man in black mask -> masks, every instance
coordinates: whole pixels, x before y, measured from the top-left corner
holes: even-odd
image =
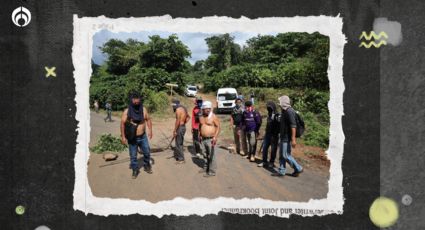
[[[277,111],[276,105],[273,101],[268,101],[266,105],[267,105],[268,114],[267,118],[267,122],[265,134],[263,141],[262,158],[262,162],[257,167],[268,167],[273,168],[278,146],[279,136],[279,118],[280,114]],[[271,152],[270,161],[268,161],[268,150],[271,145]]]
[[[128,143],[129,147],[130,161],[131,161],[130,166],[133,170],[132,177],[134,179],[138,176],[139,172],[137,154],[138,147],[140,147],[143,153],[144,169],[147,173],[152,174],[152,168],[150,162],[150,149],[148,139],[152,139],[152,122],[149,115],[147,110],[143,106],[140,95],[135,92],[130,94],[129,100],[129,104],[128,108],[124,110],[121,120],[121,133],[122,143],[124,144]],[[147,136],[146,133],[146,125],[147,127]]]

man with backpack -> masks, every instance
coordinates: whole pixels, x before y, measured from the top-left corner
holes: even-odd
[[[258,164],[258,167],[263,167],[268,168],[266,167],[274,168],[274,164],[278,147],[279,135],[279,123],[280,115],[277,110],[276,105],[273,101],[268,101],[266,106],[268,112],[266,128],[262,146],[263,146],[262,153],[262,162]],[[270,161],[268,161],[268,150],[271,146],[271,152]]]
[[[303,169],[296,161],[291,154],[291,150],[296,147],[297,123],[297,118],[298,116],[294,109],[291,107],[290,100],[288,96],[284,95],[284,96],[279,97],[279,104],[282,109],[281,113],[280,122],[280,164],[278,172],[272,174],[272,176],[276,176],[281,177],[285,175],[286,167],[286,161],[294,170],[291,176],[298,177],[303,171]]]
[[[246,155],[247,151],[247,145],[245,133],[243,127],[240,127],[242,120],[244,108],[242,106],[242,99],[238,97],[235,101],[235,106],[232,111],[230,118],[230,123],[233,129],[234,136],[234,140],[237,153],[243,156]],[[242,146],[242,150],[241,152],[241,148]]]
[[[251,162],[255,162],[255,155],[257,142],[257,138],[258,138],[262,120],[261,121],[261,116],[259,112],[255,110],[251,101],[246,101],[245,104],[245,111],[243,112],[242,121],[240,125],[241,130],[242,128],[244,129],[246,138],[248,142],[248,153],[247,160],[248,158]],[[239,135],[241,135],[241,131],[239,131]]]

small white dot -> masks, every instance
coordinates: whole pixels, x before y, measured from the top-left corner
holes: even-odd
[[[42,225],[40,227],[39,225],[36,229],[35,227],[35,230],[49,230],[51,229],[46,226]]]
[[[412,202],[412,197],[410,195],[406,194],[402,197],[402,203],[407,206],[411,204]]]

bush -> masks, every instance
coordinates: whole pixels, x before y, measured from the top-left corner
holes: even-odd
[[[146,108],[149,112],[150,113],[152,113],[165,110],[169,104],[168,99],[168,97],[166,93],[162,91],[160,92],[156,92],[152,90],[148,89],[146,89],[142,94],[144,98],[143,103]]]
[[[100,153],[108,151],[116,152],[120,152],[126,149],[128,147],[127,146],[121,143],[121,139],[117,137],[115,137],[110,134],[102,134],[98,142],[94,147],[90,148],[90,152],[91,151],[95,153]]]
[[[303,113],[300,115],[304,118],[306,128],[304,134],[302,138],[304,142],[304,144],[312,146],[319,146],[323,148],[327,148],[329,143],[329,124],[321,124],[317,118],[316,115],[310,112],[306,112],[308,113]]]

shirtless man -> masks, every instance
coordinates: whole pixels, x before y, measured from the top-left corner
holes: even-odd
[[[172,105],[174,110],[176,114],[176,119],[174,128],[173,135],[175,139],[176,148],[175,155],[174,155],[177,161],[176,163],[179,164],[185,163],[184,156],[184,151],[183,147],[184,137],[186,130],[186,124],[190,119],[190,117],[188,113],[186,108],[180,104],[180,101],[176,99],[173,99],[173,103]]]
[[[211,111],[212,105],[210,101],[204,101],[202,107],[203,116],[200,119],[200,131],[202,143],[204,147],[205,151],[205,155],[207,156],[207,160],[205,170],[206,174],[203,177],[208,177],[215,176],[217,167],[216,163],[214,147],[217,142],[217,138],[220,131],[220,122],[217,116]]]
[[[132,178],[134,179],[138,176],[139,172],[137,153],[138,147],[140,147],[143,153],[144,169],[147,173],[152,174],[152,168],[150,162],[150,149],[148,140],[147,136],[152,140],[152,122],[147,110],[143,106],[139,93],[133,93],[130,95],[129,106],[124,111],[121,118],[121,140],[124,145],[128,143],[129,147],[130,161],[130,166],[133,171]],[[135,137],[131,140],[127,140],[125,133],[125,124],[128,122],[137,125],[136,133]],[[146,133],[146,126],[148,127],[147,134]]]

